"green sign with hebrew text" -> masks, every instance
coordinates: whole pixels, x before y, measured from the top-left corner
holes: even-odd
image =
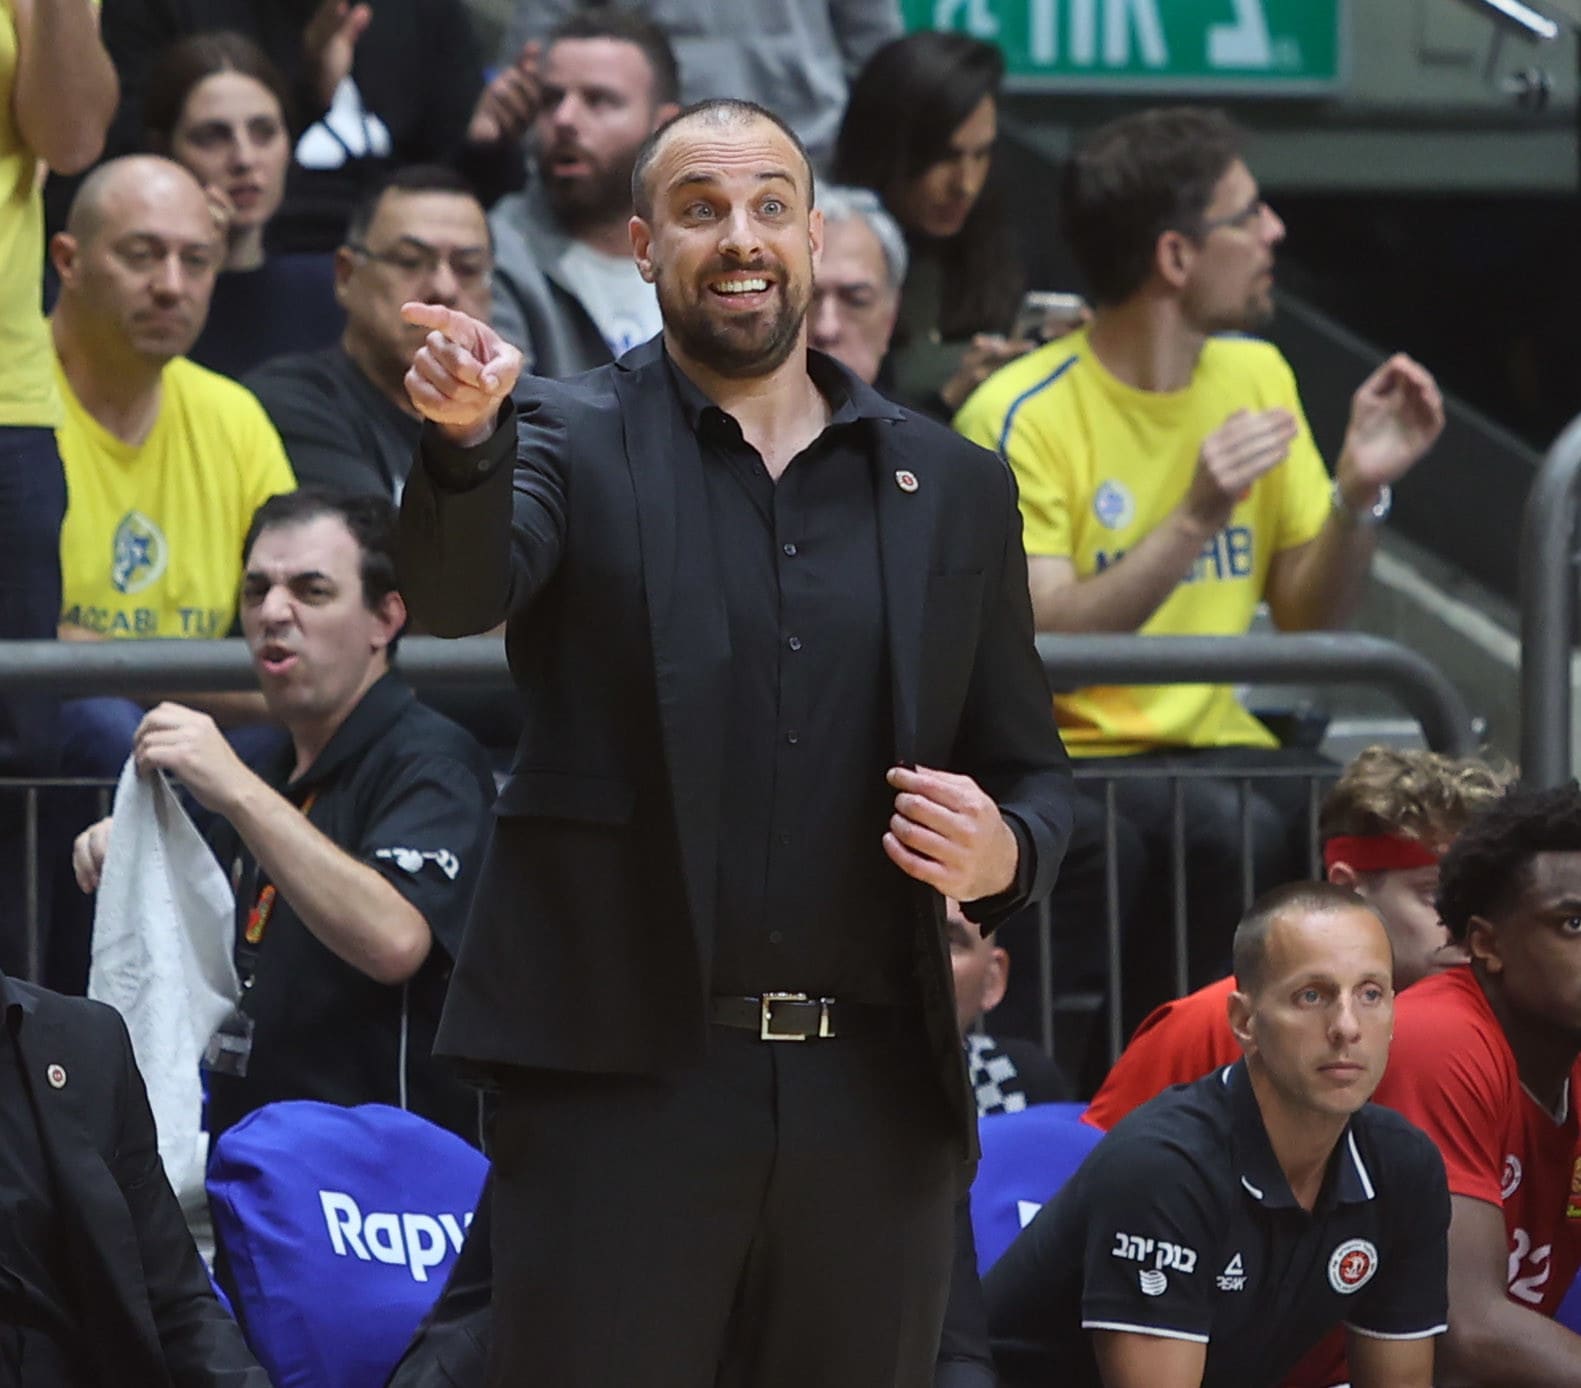
[[[901,0],[908,27],[959,31],[997,44],[1004,53],[1011,84],[1022,89],[1046,84],[1064,90],[1269,95],[1308,95],[1336,90],[1345,80],[1345,0]]]

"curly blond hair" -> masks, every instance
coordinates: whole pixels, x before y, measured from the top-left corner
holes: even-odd
[[[1404,750],[1374,744],[1353,758],[1324,800],[1319,813],[1319,837],[1323,842],[1338,836],[1393,835],[1413,839],[1439,851],[1449,844],[1478,813],[1495,803],[1515,778],[1512,769],[1473,757],[1457,758],[1425,750]]]

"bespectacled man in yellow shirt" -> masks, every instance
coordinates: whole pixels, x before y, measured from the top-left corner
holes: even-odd
[[[1001,370],[969,398],[954,423],[968,437],[1000,452],[1018,479],[1035,619],[1040,631],[1205,635],[1244,634],[1262,601],[1284,631],[1334,627],[1351,616],[1363,591],[1378,525],[1388,514],[1391,487],[1426,454],[1443,427],[1443,405],[1431,374],[1403,354],[1388,359],[1356,390],[1344,442],[1331,480],[1312,440],[1291,370],[1276,348],[1251,336],[1271,319],[1275,253],[1286,232],[1241,156],[1238,131],[1219,111],[1179,108],[1144,111],[1099,129],[1068,164],[1059,203],[1063,229],[1093,298],[1092,322]],[[1292,760],[1225,685],[1081,688],[1056,696],[1057,722],[1071,755],[1160,771],[1161,776],[1119,780],[1119,812],[1143,840],[1152,869],[1141,901],[1157,922],[1137,921],[1129,949],[1144,973],[1129,1000],[1137,1009],[1162,999],[1145,993],[1165,986],[1173,795],[1163,773],[1209,767],[1232,773]],[[1222,973],[1242,894],[1240,800],[1234,782],[1198,778],[1185,783],[1185,838],[1193,985]],[[1304,874],[1305,781],[1262,779],[1248,795],[1256,883],[1260,889]],[[1065,929],[1097,932],[1102,916],[1055,895]]]

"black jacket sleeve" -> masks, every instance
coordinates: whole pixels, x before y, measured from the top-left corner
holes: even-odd
[[[502,406],[495,434],[474,450],[451,446],[433,426],[425,423],[417,456],[402,496],[397,546],[401,590],[415,619],[435,635],[454,637],[488,631],[547,582],[559,566],[565,538],[569,426],[555,401],[540,394],[523,402],[520,429],[510,401]],[[536,382],[542,392],[552,393],[552,383]]]

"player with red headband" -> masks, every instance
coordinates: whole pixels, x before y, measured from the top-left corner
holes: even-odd
[[[1450,944],[1435,904],[1439,856],[1472,817],[1499,797],[1508,779],[1479,759],[1454,759],[1433,752],[1370,747],[1353,759],[1323,802],[1318,819],[1327,881],[1356,890],[1382,918],[1393,945],[1397,991],[1463,957]],[[1236,1062],[1242,1053],[1229,1028],[1226,1007],[1235,980],[1228,977],[1153,1011],[1140,1026],[1082,1117],[1105,1132],[1128,1113],[1172,1084],[1192,1081],[1218,1067]]]
[[[1581,1265],[1581,1128],[1575,1108],[1581,1056],[1581,790],[1573,783],[1549,791],[1511,791],[1459,836],[1442,861],[1438,903],[1447,930],[1471,960],[1422,983],[1397,1005],[1389,1068],[1373,1099],[1398,1110],[1434,1139],[1444,1160],[1452,1207],[1448,1246],[1450,1330],[1440,1343],[1435,1382],[1457,1388],[1550,1388],[1581,1383],[1581,1337],[1552,1320]]]

